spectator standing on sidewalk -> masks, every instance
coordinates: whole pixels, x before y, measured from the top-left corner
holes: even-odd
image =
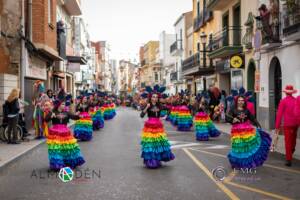
[[[20,109],[19,114],[19,119],[18,123],[21,127],[23,132],[23,138],[24,138],[30,135],[27,130],[26,128],[25,115],[25,109],[23,109],[27,106],[29,106],[29,103],[23,100],[21,95],[21,91],[20,94],[18,101]]]
[[[281,126],[283,123],[283,128],[285,141],[286,159],[286,166],[291,166],[292,164],[292,157],[294,152],[295,152],[297,133],[298,126],[297,124],[297,120],[294,111],[296,104],[296,98],[292,95],[297,92],[292,85],[287,85],[284,91],[283,91],[286,95],[286,97],[280,101],[280,102],[276,117],[276,126],[275,126],[277,135],[279,133]]]
[[[4,105],[5,111],[4,109],[4,114],[7,119],[8,127],[8,144],[19,144],[19,142],[17,140],[17,127],[19,115],[20,108],[18,98],[19,100],[19,89],[13,89],[5,102],[5,107]],[[12,138],[10,137],[13,136]]]

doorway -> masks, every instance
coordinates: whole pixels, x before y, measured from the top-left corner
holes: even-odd
[[[274,57],[271,61],[270,65],[269,78],[269,107],[270,105],[269,109],[270,129],[274,129],[275,127],[275,120],[277,111],[280,101],[282,98],[282,74],[280,62],[278,58],[276,57]]]

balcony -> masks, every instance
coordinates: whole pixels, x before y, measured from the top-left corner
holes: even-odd
[[[239,26],[232,26],[234,27],[225,28],[221,31],[212,36],[209,43],[209,47],[211,51],[208,55],[211,59],[228,57],[229,56],[241,53],[243,49],[241,42],[241,27]]]
[[[178,79],[178,72],[172,72],[170,75],[170,80],[173,81],[177,81]]]
[[[174,42],[170,47],[170,52],[172,56],[179,56],[181,55],[183,51],[182,46],[182,41],[180,40],[178,40]]]
[[[194,20],[194,32],[198,32],[203,25],[204,24],[203,17],[203,13],[200,13]]]
[[[182,64],[182,73],[184,76],[192,74],[198,72],[200,65],[200,53],[197,53],[192,56],[184,60]]]
[[[230,2],[234,0],[208,0],[207,5],[208,9],[213,10],[221,10],[227,7],[227,4],[228,6]]]
[[[66,9],[71,16],[77,16],[82,15],[81,4],[82,3],[78,0],[64,0],[64,5]]]
[[[283,36],[284,36],[286,41],[296,41],[300,40],[300,3],[297,3],[295,6],[294,10],[286,10],[286,15],[283,16]]]

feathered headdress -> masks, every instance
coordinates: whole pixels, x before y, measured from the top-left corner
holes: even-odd
[[[147,86],[145,90],[141,95],[141,97],[146,98],[151,98],[153,94],[157,94],[159,98],[161,98],[166,89],[167,88],[163,86],[161,87],[158,85],[156,85],[152,88],[151,86]]]
[[[198,101],[200,101],[202,98],[203,96],[207,102],[209,99],[209,95],[207,91],[202,91],[202,92],[197,94],[196,99]]]
[[[56,110],[63,102],[67,101],[66,100],[66,94],[64,89],[63,88],[61,89],[60,90],[56,98],[53,103]]]

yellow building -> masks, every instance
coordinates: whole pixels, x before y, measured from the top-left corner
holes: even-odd
[[[254,81],[256,66],[253,58],[254,54],[252,47],[252,40],[255,28],[254,15],[257,13],[259,0],[250,1],[246,0],[207,0],[207,7],[214,12],[219,12],[218,19],[214,19],[219,22],[215,28],[218,29],[213,34],[210,40],[210,47],[211,52],[208,53],[209,58],[212,59],[216,67],[217,81],[217,86],[222,90],[228,92],[232,89],[237,89],[243,86],[244,87],[254,91]]]
[[[217,31],[220,23],[218,20],[220,16],[220,12],[216,11],[212,12],[207,8],[207,0],[193,0],[193,55],[189,57],[183,61],[183,73],[187,80],[187,87],[192,93],[196,93],[202,90],[206,89],[210,86],[215,85],[216,78],[214,65],[210,61],[207,55],[204,51],[208,50],[209,35]],[[201,34],[202,36],[206,35],[206,41],[201,41]]]
[[[144,44],[142,55],[143,53],[141,64],[141,86],[144,87],[149,85],[153,85],[159,80],[157,80],[159,76],[159,67],[158,67],[156,59],[157,55],[157,50],[159,47],[159,42],[157,41],[149,41],[145,46]]]

